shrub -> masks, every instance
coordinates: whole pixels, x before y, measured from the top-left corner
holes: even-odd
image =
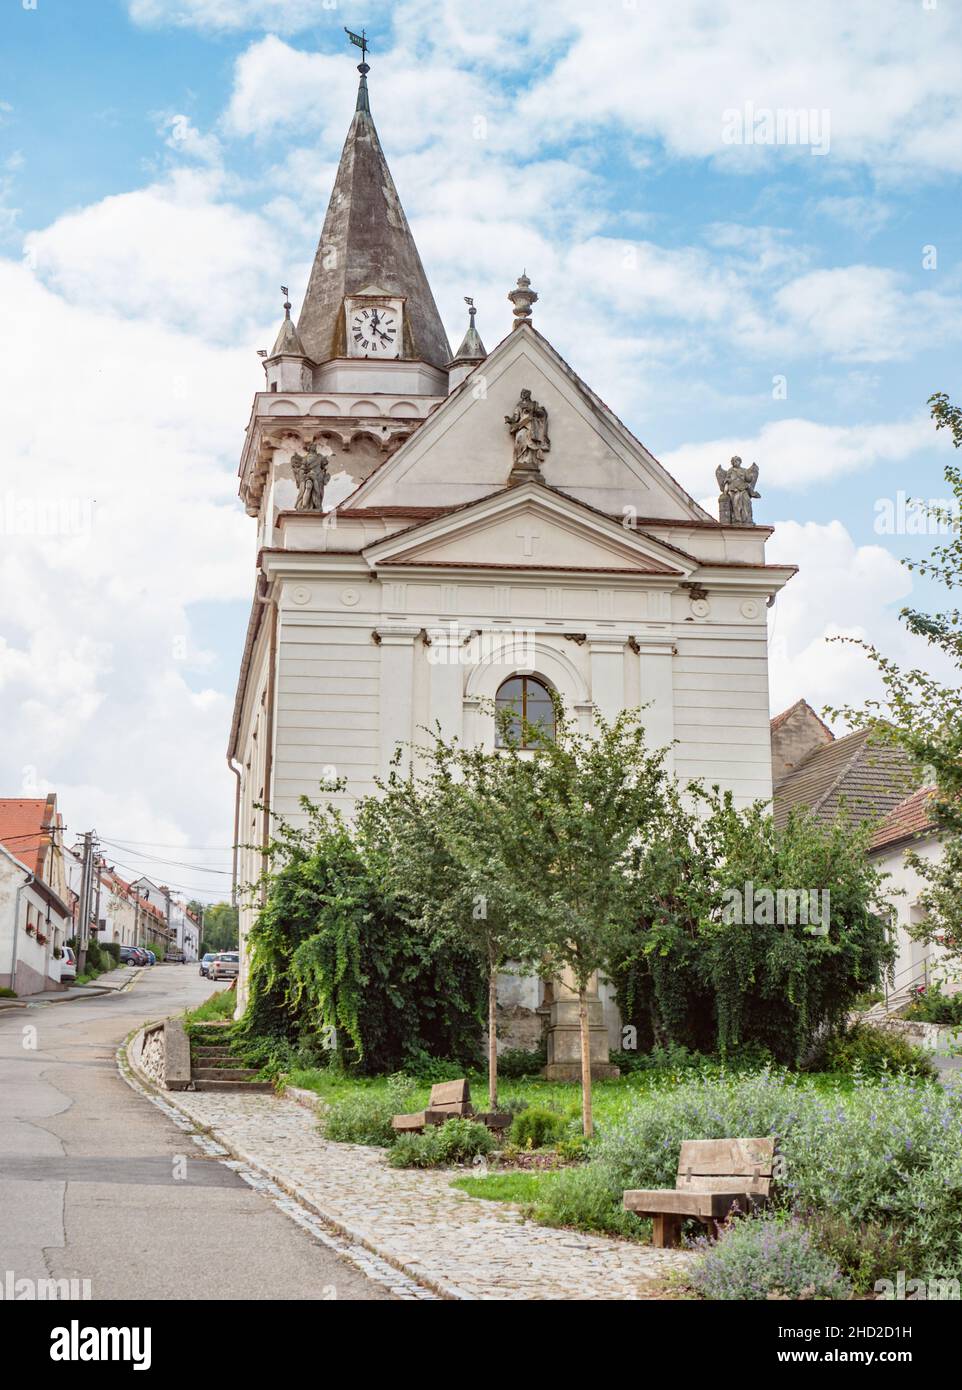
[[[648,1223],[622,1208],[622,1189],[613,1181],[611,1171],[606,1165],[592,1163],[577,1167],[563,1169],[554,1174],[535,1204],[532,1213],[535,1219],[545,1225],[572,1227],[580,1230],[605,1232],[621,1236],[640,1238],[648,1231]]]
[[[475,1157],[489,1153],[495,1146],[494,1137],[483,1124],[467,1119],[455,1118],[439,1126],[431,1126],[420,1135],[406,1134],[398,1136],[389,1156],[389,1163],[395,1167],[416,1167],[423,1168],[447,1166],[472,1161]]]
[[[498,1055],[498,1073],[500,1078],[509,1079],[518,1079],[540,1076],[547,1062],[547,1045],[543,1042],[540,1047],[530,1051],[523,1049],[507,1049]]]
[[[912,1273],[919,1277],[957,1276],[962,1269],[962,1102],[935,1085],[904,1076],[892,1076],[875,1083],[860,1083],[850,1094],[834,1091],[820,1092],[776,1074],[764,1073],[734,1081],[699,1078],[645,1098],[597,1140],[591,1167],[604,1166],[614,1190],[673,1186],[682,1139],[777,1135],[786,1174],[774,1193],[779,1205],[803,1213],[818,1212],[857,1225],[872,1222],[891,1226],[903,1247],[920,1252]]]
[[[391,1166],[399,1168],[428,1168],[440,1166],[435,1141],[435,1130],[433,1128],[424,1134],[407,1133],[398,1135],[396,1140],[388,1155],[388,1161]]]
[[[904,1010],[903,1016],[908,1019],[940,1025],[953,1025],[962,1024],[962,992],[952,995],[944,993],[940,985],[935,984],[917,989],[912,1003]]]
[[[390,1096],[360,1092],[356,1092],[332,1101],[320,1124],[325,1137],[334,1142],[372,1145],[384,1147],[390,1146],[395,1140],[395,1133],[391,1125],[392,1116],[397,1112]]]
[[[18,997],[16,991],[9,987],[0,987],[0,997],[5,998],[14,998]]]
[[[100,950],[111,958],[105,963],[108,969],[120,964],[120,943],[111,941],[100,943]],[[159,953],[157,959],[162,959]]]
[[[810,1065],[812,1069],[842,1072],[858,1070],[869,1077],[901,1071],[920,1077],[933,1078],[938,1074],[927,1052],[911,1043],[896,1031],[859,1021],[844,1031],[829,1037],[819,1049]]]
[[[405,1075],[422,1083],[433,1085],[449,1081],[462,1079],[465,1075],[465,1066],[463,1061],[452,1061],[445,1059],[432,1057],[425,1053],[421,1053],[405,1062],[403,1070]]]
[[[894,1279],[898,1269],[915,1269],[921,1252],[912,1249],[891,1222],[869,1221],[854,1224],[844,1216],[817,1212],[805,1214],[803,1219],[814,1245],[836,1264],[857,1293],[870,1293],[879,1279]]]
[[[422,1064],[427,1057],[455,1058],[455,1078],[479,1055],[485,986],[476,959],[407,923],[398,912],[389,886],[380,880],[341,817],[303,800],[308,825],[301,830],[281,821],[269,852],[269,871],[265,876],[266,902],[250,932],[251,961],[249,1005],[237,1031],[237,1041],[246,1047],[266,1038],[292,1043],[334,1027],[342,1062],[372,1074]]]
[[[469,1119],[455,1118],[436,1128],[438,1148],[442,1164],[468,1162],[477,1156],[489,1154],[495,1146],[495,1138],[485,1125]]]
[[[566,1127],[563,1117],[556,1112],[546,1108],[530,1107],[514,1117],[510,1130],[510,1141],[521,1148],[538,1149],[557,1142],[563,1137]]]
[[[690,1273],[690,1283],[702,1297],[718,1300],[758,1301],[770,1298],[846,1298],[851,1290],[832,1260],[813,1246],[810,1235],[799,1222],[768,1216],[733,1220],[714,1244],[702,1237],[694,1244],[703,1252]]]

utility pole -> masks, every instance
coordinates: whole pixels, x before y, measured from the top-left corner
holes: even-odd
[[[89,915],[91,891],[91,880],[93,864],[93,831],[88,831],[83,834],[83,855],[81,888],[78,915],[77,938],[78,954],[77,975],[84,973],[86,967],[87,947],[89,936]]]

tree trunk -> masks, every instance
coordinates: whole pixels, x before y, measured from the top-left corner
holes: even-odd
[[[490,1111],[497,1111],[497,969],[493,964],[489,970],[488,1030],[489,1100]]]
[[[579,984],[579,1011],[583,1107],[583,1132],[586,1137],[591,1137],[593,1133],[591,1065],[589,1019],[587,997],[587,989]]]

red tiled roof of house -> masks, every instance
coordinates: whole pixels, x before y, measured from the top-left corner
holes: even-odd
[[[922,787],[892,809],[874,836],[870,846],[872,850],[880,849],[906,839],[932,832],[935,828],[935,821],[932,812],[932,805],[937,790],[932,787]]]
[[[50,841],[49,808],[51,804],[49,798],[2,798],[0,802],[0,843],[32,873],[39,873],[42,865],[43,853]]]
[[[889,815],[911,793],[918,778],[910,758],[902,749],[873,740],[869,730],[860,730],[822,745],[789,771],[775,789],[773,814],[776,825],[781,828],[786,824],[792,809],[807,806],[819,821],[833,821],[843,807],[850,818],[856,823]]]

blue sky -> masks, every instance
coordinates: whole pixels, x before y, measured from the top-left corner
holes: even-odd
[[[11,737],[2,751],[3,795],[52,785],[77,830],[92,824],[119,839],[194,847],[228,844],[231,786],[222,758],[253,573],[253,528],[236,499],[235,467],[259,367],[255,354],[276,332],[282,282],[301,296],[353,102],[357,71],[342,26],[369,28],[373,114],[452,340],[463,331],[463,294],[473,294],[489,348],[509,329],[507,292],[524,265],[540,294],[535,323],[697,498],[712,498],[714,467],[735,450],[760,463],[758,519],[778,524],[771,555],[803,566],[774,613],[773,704],[861,700],[873,688],[863,661],[826,640],[838,631],[868,638],[910,659],[895,617],[911,586],[897,559],[929,542],[875,530],[879,499],[941,495],[947,445],[927,423],[926,396],[939,388],[961,397],[962,12],[958,0],[846,5],[772,3],[584,4],[494,0],[482,12],[435,0],[335,4],[332,0],[84,0],[9,1],[0,13],[0,274],[8,317],[3,369],[11,394],[0,696]],[[752,113],[812,112],[824,146],[732,142],[733,119]],[[28,519],[44,503],[88,519],[52,537]]]

